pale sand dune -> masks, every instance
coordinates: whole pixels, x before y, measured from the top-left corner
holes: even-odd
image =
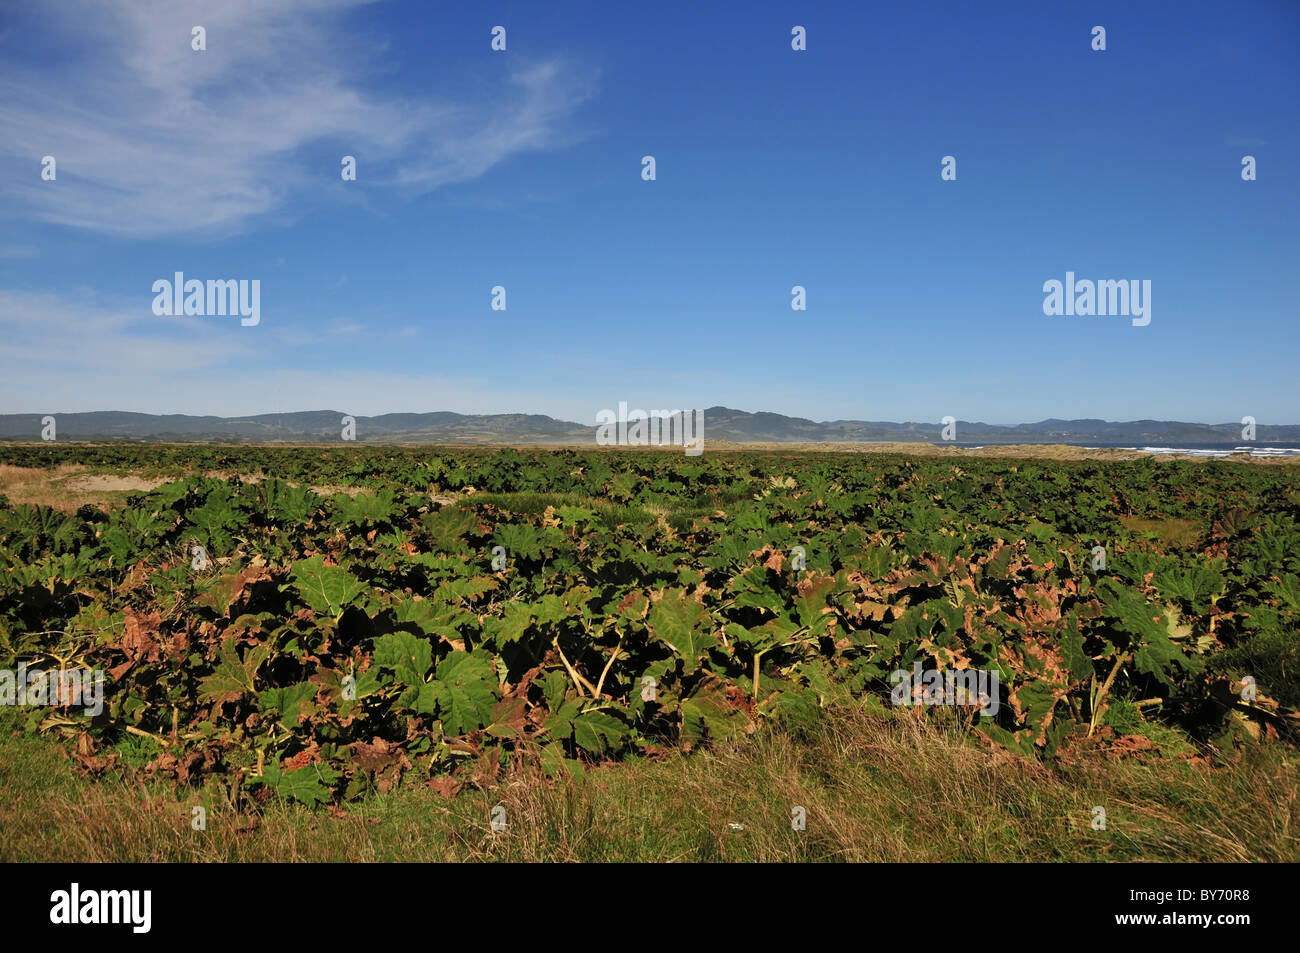
[[[91,475],[75,477],[66,481],[64,485],[67,489],[76,492],[122,491],[135,492],[148,492],[168,481],[161,479],[150,479],[130,474],[125,475]]]

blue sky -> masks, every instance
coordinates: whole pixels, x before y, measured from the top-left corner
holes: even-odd
[[[1300,423],[1296,265],[1300,257],[1300,3],[909,3],[888,6],[817,3],[473,3],[242,0],[71,2],[0,8],[0,412],[130,411],[235,414],[330,408],[355,414],[435,410],[542,413],[590,423],[601,408],[727,406],[827,419],[1034,421],[1051,417]],[[180,270],[188,278],[261,280],[261,324],[244,328],[236,317],[155,317],[152,284]],[[1137,328],[1124,316],[1045,317],[1044,281],[1081,278],[1151,280],[1151,324]],[[340,156],[357,157],[358,181],[340,180]],[[1258,181],[1241,181],[1242,156],[1256,156]],[[940,181],[943,155],[957,158],[957,181]],[[792,286],[807,288],[807,311],[790,310]],[[492,286],[506,287],[507,311],[490,310]],[[656,157],[657,181],[641,180],[641,156]],[[807,28],[807,51],[791,50],[792,26]],[[493,26],[506,27],[507,51],[490,50]],[[42,156],[56,157],[57,180],[41,180]],[[1106,27],[1106,52],[1091,50],[1093,25]],[[207,50],[191,50],[192,26],[205,26]]]

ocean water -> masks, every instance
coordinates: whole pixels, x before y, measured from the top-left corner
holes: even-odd
[[[1300,456],[1300,448],[1292,447],[1273,447],[1245,446],[1228,449],[1185,447],[1141,447],[1124,448],[1152,454],[1183,454],[1191,456],[1227,457],[1237,454],[1248,454],[1255,457],[1276,456]]]
[[[1236,454],[1244,454],[1255,457],[1279,457],[1300,456],[1300,444],[1286,442],[1268,445],[1250,444],[1243,445],[1225,444],[1167,444],[1163,445],[1095,444],[1067,443],[1057,445],[1074,446],[1086,449],[1118,449],[1153,454],[1177,454],[1202,457],[1230,457]],[[956,446],[966,449],[979,449],[997,444],[937,443],[934,446]]]

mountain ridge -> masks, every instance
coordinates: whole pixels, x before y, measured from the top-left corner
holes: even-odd
[[[237,442],[333,442],[341,439],[343,412],[330,409],[223,417],[211,415],[157,414],[122,411],[55,413],[56,439],[163,442],[212,441]],[[527,443],[594,444],[597,427],[538,414],[461,414],[450,410],[413,413],[390,413],[372,416],[354,415],[357,442],[409,442],[490,444]],[[1243,443],[1241,423],[1211,424],[1147,419],[1123,422],[1089,418],[1074,420],[1048,418],[1037,422],[1003,425],[957,420],[955,442],[1009,444],[1092,443],[1108,444]],[[902,442],[941,443],[942,422],[837,420],[822,422],[765,411],[750,412],[719,406],[703,409],[705,442],[842,443]],[[41,440],[43,414],[0,414],[0,440]],[[1300,425],[1257,425],[1255,443],[1300,441]]]

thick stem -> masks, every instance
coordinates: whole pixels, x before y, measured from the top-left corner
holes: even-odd
[[[151,739],[164,747],[168,747],[171,743],[165,738],[134,726],[125,726],[125,731],[131,734]]]
[[[595,688],[595,697],[599,699],[602,695],[603,684],[608,673],[612,665],[619,654],[622,644],[622,638],[615,647],[599,678]]]
[[[1128,660],[1128,653],[1123,653],[1116,661],[1110,674],[1097,693],[1093,701],[1093,710],[1091,714],[1088,736],[1091,737],[1107,707],[1106,698],[1122,666]]]
[[[583,678],[569,662],[558,642],[558,635],[553,643],[560,657],[563,664],[573,680],[578,690],[580,696],[587,694],[583,690],[584,685],[590,690],[595,698],[595,690],[585,678]]]

